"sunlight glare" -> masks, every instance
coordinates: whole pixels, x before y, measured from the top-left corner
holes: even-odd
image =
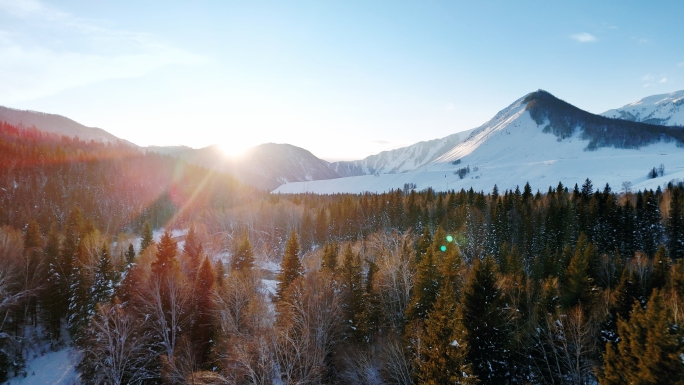
[[[246,151],[248,147],[245,143],[240,142],[232,140],[233,141],[226,142],[219,144],[219,146],[225,155],[231,157],[235,157],[240,155]]]

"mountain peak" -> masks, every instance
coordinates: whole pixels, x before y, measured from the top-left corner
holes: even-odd
[[[601,114],[607,117],[645,123],[669,126],[684,126],[684,90],[680,90],[671,93],[654,95],[643,98],[637,101],[616,109],[612,109]]]

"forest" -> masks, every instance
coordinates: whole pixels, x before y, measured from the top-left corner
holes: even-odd
[[[401,188],[382,194],[274,195],[242,185],[232,177],[122,145],[85,142],[3,124],[0,128],[0,379],[24,376],[29,347],[41,341],[47,351],[69,347],[78,353],[80,379],[87,384],[684,384],[684,333],[679,324],[684,312],[684,185],[672,182],[662,189],[617,194],[608,185],[595,187],[588,178],[581,186],[554,186],[535,191],[523,181],[514,191],[438,191]]]

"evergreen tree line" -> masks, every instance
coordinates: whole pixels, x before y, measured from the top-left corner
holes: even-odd
[[[595,192],[589,181],[571,191],[560,185],[544,194],[532,194],[529,185],[521,191],[477,193],[392,192],[384,195],[294,196],[270,197],[261,203],[253,226],[234,227],[228,239],[214,236],[213,223],[190,228],[180,249],[168,231],[155,243],[149,222],[144,227],[139,245],[121,234],[115,238],[101,231],[78,207],[71,210],[62,228],[53,223],[46,231],[33,219],[22,230],[6,226],[1,230],[2,312],[0,376],[22,372],[27,331],[46,330],[44,338],[58,348],[66,339],[84,354],[78,370],[86,383],[269,383],[521,383],[681,383],[684,378],[682,335],[678,324],[684,287],[682,186],[618,196],[607,187]],[[281,265],[273,294],[268,294],[269,277],[254,262],[263,256],[253,248],[261,222],[275,222],[271,211],[300,216],[281,225],[290,231],[278,248]],[[212,258],[217,243],[227,250],[228,260]],[[370,223],[355,229],[360,209]]]

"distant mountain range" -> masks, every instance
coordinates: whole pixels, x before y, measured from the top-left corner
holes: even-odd
[[[646,97],[634,103],[596,115],[581,110],[542,90],[525,95],[478,128],[372,155],[361,160],[330,162],[318,158],[308,150],[287,144],[268,143],[253,147],[238,157],[227,157],[217,146],[195,149],[184,146],[149,146],[141,149],[184,159],[190,163],[232,174],[244,183],[279,192],[317,192],[322,193],[383,191],[408,185],[421,189],[431,187],[440,190],[474,186],[488,191],[496,183],[501,188],[513,188],[528,181],[543,188],[556,183],[578,183],[589,177],[618,187],[623,182],[630,182],[634,187],[651,186],[664,180],[645,180],[646,169],[664,163],[669,164],[667,178],[684,177],[684,166],[680,172],[678,164],[684,165],[683,149],[679,147],[684,139],[680,126],[684,126],[684,91]],[[114,142],[123,140],[99,128],[87,127],[63,116],[0,107],[0,121],[87,140]]]
[[[312,192],[325,194],[341,193],[383,192],[412,185],[418,190],[429,188],[441,191],[463,188],[490,191],[496,184],[500,190],[521,188],[528,182],[535,188],[544,190],[561,182],[571,188],[589,178],[601,189],[608,182],[614,190],[627,189],[656,188],[673,179],[684,179],[684,129],[611,118],[586,112],[563,101],[544,91],[537,91],[521,97],[490,120],[475,130],[464,140],[427,165],[406,173],[371,176],[359,176],[303,183],[289,183],[281,186],[273,192],[284,193]],[[654,178],[648,176],[649,170],[664,164],[665,174]],[[660,122],[673,122],[674,118],[662,114]]]
[[[677,126],[684,126],[684,90],[671,93],[649,96],[638,101],[624,106],[620,108],[609,110],[600,115],[609,117],[633,121],[660,125]]]

